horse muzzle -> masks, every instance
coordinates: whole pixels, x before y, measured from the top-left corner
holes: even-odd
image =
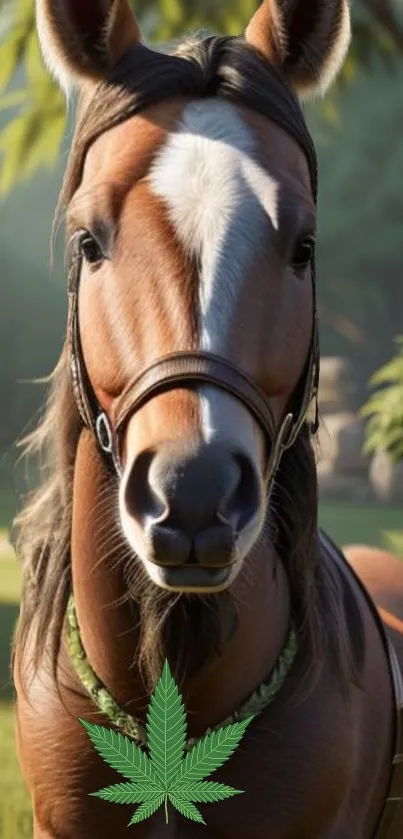
[[[160,451],[140,454],[135,460],[123,482],[121,497],[122,518],[126,534],[153,580],[166,589],[182,591],[220,590],[230,584],[240,563],[254,542],[261,525],[262,501],[264,490],[262,480],[254,464],[245,454],[231,451],[219,443],[200,443],[193,446],[181,446],[177,444],[164,444]]]

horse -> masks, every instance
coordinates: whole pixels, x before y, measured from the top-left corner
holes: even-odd
[[[42,460],[41,480],[17,519],[17,551],[23,566],[23,594],[13,653],[18,756],[33,805],[34,839],[99,839],[126,836],[133,808],[96,799],[91,793],[116,781],[116,773],[98,757],[79,719],[112,727],[143,746],[147,707],[166,659],[184,700],[190,743],[225,722],[256,712],[237,751],[215,777],[245,794],[201,808],[207,826],[188,820],[170,806],[168,825],[162,810],[130,829],[136,837],[178,839],[374,839],[396,839],[402,835],[402,760],[398,721],[403,657],[403,573],[393,557],[371,565],[359,550],[349,563],[318,526],[318,496],[314,439],[318,423],[319,351],[315,279],[317,173],[315,152],[300,103],[327,90],[342,66],[351,35],[347,0],[263,0],[241,37],[191,37],[166,54],[147,47],[127,0],[36,0],[37,25],[45,62],[67,95],[79,88],[77,123],[56,219],[66,224],[69,314],[65,345],[52,379],[43,421],[26,443],[27,454]],[[388,612],[393,649],[371,593]]]

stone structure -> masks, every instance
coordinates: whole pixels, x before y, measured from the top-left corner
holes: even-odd
[[[397,464],[393,464],[388,454],[383,451],[378,451],[372,461],[370,469],[370,480],[373,491],[377,501],[389,503],[398,506],[402,505],[402,527],[403,525],[403,460]]]
[[[365,422],[351,408],[354,390],[348,364],[344,358],[323,357],[321,363],[319,406],[321,421],[318,438],[317,451],[318,472],[321,497],[353,497],[358,500],[366,501],[371,495],[369,480],[369,459],[362,454],[365,437]]]
[[[381,451],[374,457],[366,456],[363,451],[365,440],[365,421],[353,410],[354,388],[348,362],[343,358],[324,357],[321,362],[319,405],[321,420],[317,446],[317,456],[320,491],[322,498],[341,497],[363,502],[372,501],[403,506],[403,462],[393,467],[387,454]]]

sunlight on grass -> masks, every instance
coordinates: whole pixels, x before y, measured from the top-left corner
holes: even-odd
[[[9,548],[6,553],[0,554],[0,835],[1,839],[32,839],[32,815],[29,797],[23,781],[16,753],[14,725],[13,690],[10,669],[10,650],[11,640],[17,618],[21,584],[20,566]]]
[[[32,818],[29,797],[20,772],[15,747],[13,711],[12,703],[0,703],[0,833],[1,839],[32,839]]]
[[[16,558],[13,554],[9,553],[0,558],[0,603],[18,603],[20,598],[21,586],[21,573],[19,564]]]

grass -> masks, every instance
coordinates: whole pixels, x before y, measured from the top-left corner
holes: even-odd
[[[0,555],[0,835],[1,839],[32,839],[32,820],[30,802],[21,774],[16,754],[13,712],[13,689],[10,672],[10,649],[11,639],[18,616],[18,606],[21,584],[19,567],[15,557],[10,553]],[[0,532],[0,540],[4,536],[4,532]]]
[[[386,535],[388,531],[398,531],[403,530],[403,511],[394,508],[370,506],[360,506],[350,503],[333,502],[320,504],[319,517],[320,525],[338,545],[343,546],[355,543],[381,547],[390,549],[389,541]]]
[[[16,755],[13,716],[11,707],[9,703],[0,702],[0,835],[1,839],[32,839],[32,819],[30,801],[22,779]]]
[[[17,618],[21,584],[19,566],[11,551],[0,555],[0,835],[1,839],[32,839],[32,820],[29,799],[21,775],[16,755],[14,734],[13,711],[13,691],[9,670],[10,646],[12,635]],[[371,545],[387,546],[384,530],[396,531],[403,528],[401,511],[385,508],[357,506],[345,503],[323,503],[320,508],[320,524],[338,544],[363,543]],[[4,503],[2,511],[0,507],[0,528],[8,528],[15,502],[14,497],[3,491],[0,495],[0,503]],[[0,543],[4,542],[5,530],[0,530]]]

